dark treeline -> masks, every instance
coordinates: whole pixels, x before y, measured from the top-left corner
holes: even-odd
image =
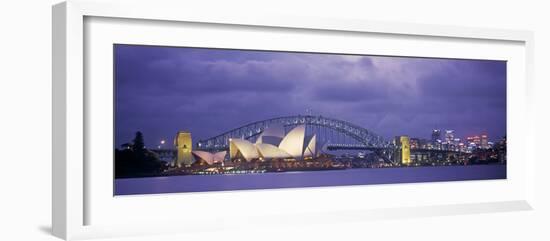
[[[142,133],[138,131],[132,143],[123,144],[120,149],[115,149],[115,178],[124,178],[139,177],[154,176],[159,174],[166,168],[166,162],[160,161],[156,154],[145,148],[145,145]]]

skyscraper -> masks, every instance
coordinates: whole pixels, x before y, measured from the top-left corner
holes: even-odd
[[[454,130],[445,130],[445,142],[448,144],[452,144],[454,140]]]
[[[489,148],[488,141],[488,136],[486,134],[482,134],[484,135],[481,135],[480,145],[482,149],[487,149]]]
[[[474,144],[479,148],[481,145],[481,140],[480,136],[477,135],[473,137]]]
[[[437,129],[434,129],[432,132],[432,136],[431,141],[434,146],[437,146],[438,140],[441,140],[441,130]]]
[[[445,134],[444,139],[442,144],[443,148],[441,149],[448,150],[453,150],[454,148],[454,130],[445,130]]]

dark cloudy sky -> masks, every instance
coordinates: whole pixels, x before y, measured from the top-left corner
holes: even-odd
[[[506,134],[506,62],[502,61],[391,57],[279,52],[145,46],[114,45],[115,67],[115,114],[116,118],[115,135],[117,146],[132,139],[136,131],[142,131],[147,145],[156,146],[163,138],[170,144],[178,130],[190,130],[195,142],[254,121],[289,115],[305,114],[308,108],[315,114],[344,120],[366,128],[388,139],[397,135],[408,135],[414,137],[429,138],[433,128],[454,129],[457,136],[462,138],[468,135],[487,133],[492,141]]]

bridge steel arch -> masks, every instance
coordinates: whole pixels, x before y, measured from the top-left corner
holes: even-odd
[[[247,124],[238,128],[233,129],[216,136],[203,140],[197,141],[197,148],[204,150],[219,150],[228,148],[230,138],[239,138],[250,139],[258,135],[269,126],[275,124],[281,124],[286,127],[290,127],[303,124],[307,126],[319,126],[332,129],[350,137],[354,139],[363,145],[368,148],[381,149],[392,147],[392,144],[380,136],[364,128],[348,122],[332,118],[322,116],[304,115],[305,116],[299,115],[295,116],[291,116],[279,117],[255,122]]]

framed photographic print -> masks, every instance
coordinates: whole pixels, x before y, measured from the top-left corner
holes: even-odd
[[[115,9],[111,3],[70,1],[53,7],[54,74],[53,227],[55,235],[66,239],[138,234],[200,231],[207,223],[210,228],[226,228],[246,220],[254,220],[254,226],[291,219],[290,223],[333,222],[351,217],[363,220],[386,216],[407,217],[531,209],[535,159],[531,151],[533,138],[529,123],[530,79],[533,46],[531,32],[333,19],[269,16],[212,16],[176,3],[138,3]],[[212,209],[188,209],[194,206],[223,207]],[[154,4],[158,11],[146,11]],[[343,202],[347,205],[329,205]]]
[[[114,44],[115,117],[115,170],[114,195],[237,190],[294,187],[309,187],[467,180],[506,179],[506,61],[357,55],[320,53]]]

